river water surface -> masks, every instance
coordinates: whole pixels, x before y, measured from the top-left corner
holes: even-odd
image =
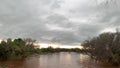
[[[87,55],[83,54],[76,53],[72,52],[62,52],[58,53],[44,55],[40,55],[31,57],[21,60],[14,60],[0,61],[0,66],[3,65],[7,66],[9,68],[120,68],[120,67],[116,67],[107,65],[103,65],[98,62],[96,62],[88,57]]]

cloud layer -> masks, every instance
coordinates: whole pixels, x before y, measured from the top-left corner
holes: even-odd
[[[0,0],[0,38],[16,38],[20,37],[25,38],[32,38],[37,40],[40,42],[48,42],[48,41],[60,43],[65,44],[69,44],[71,45],[75,44],[79,44],[84,40],[90,37],[96,36],[97,35],[106,30],[106,29],[113,30],[116,28],[119,28],[120,24],[119,22],[120,14],[120,8],[119,10],[120,4],[119,6],[120,1],[115,2],[111,2],[108,4],[103,0],[96,0],[98,1],[92,0],[10,0]]]

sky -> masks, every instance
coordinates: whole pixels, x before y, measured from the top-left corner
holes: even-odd
[[[85,39],[91,38],[100,34],[101,33],[109,31],[114,32],[117,27],[119,30],[120,22],[120,8],[119,10],[120,5],[120,1],[118,0],[110,2],[106,2],[105,0],[0,0],[0,37],[1,39],[8,38],[30,38],[35,39],[40,42],[54,42],[63,44],[74,45],[82,43]]]

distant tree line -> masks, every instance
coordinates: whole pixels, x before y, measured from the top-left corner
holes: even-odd
[[[62,48],[55,48],[49,47],[47,48],[43,48],[41,49],[41,53],[47,53],[52,52],[50,53],[59,52],[73,52],[82,53],[86,53],[87,51],[83,49],[75,48],[70,49]]]
[[[13,39],[9,38],[6,40],[1,41],[0,46],[0,60],[6,59],[4,60],[11,59],[19,59],[27,57],[31,55],[40,54],[45,54],[59,52],[83,52],[85,51],[77,48],[73,49],[68,49],[54,48],[50,47],[46,48],[39,49],[41,48],[35,48],[37,47],[33,44],[36,43],[36,40],[30,39],[31,38],[23,39],[20,38],[12,40]]]
[[[87,51],[88,49],[88,53],[91,57],[92,58],[98,61],[101,61],[105,63],[111,63],[115,65],[119,65],[120,63],[120,32],[117,31],[116,33],[111,33],[109,32],[100,34],[98,37],[91,38],[93,39],[85,40],[82,44],[82,45]]]

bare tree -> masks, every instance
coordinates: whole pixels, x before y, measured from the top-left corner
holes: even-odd
[[[114,33],[105,33],[101,34],[97,37],[92,38],[91,40],[87,40],[83,42],[82,46],[86,48],[89,52],[90,56],[95,59],[103,62],[110,62],[116,64],[120,64],[120,44],[119,46],[120,42],[120,33],[118,32]]]

